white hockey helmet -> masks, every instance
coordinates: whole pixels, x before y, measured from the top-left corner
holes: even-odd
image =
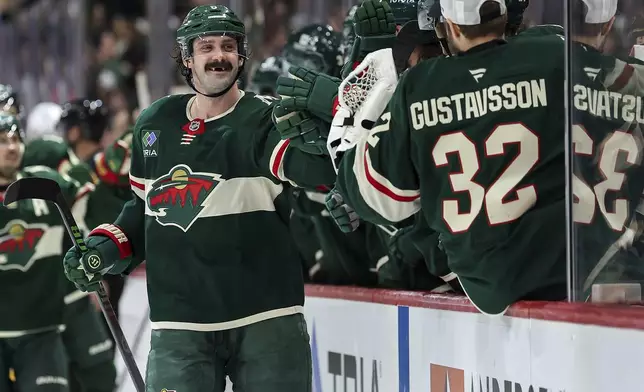
[[[57,126],[60,120],[63,110],[61,106],[52,102],[42,102],[34,106],[26,118],[26,137],[27,141],[41,138],[44,136],[52,135],[61,136],[57,130]]]

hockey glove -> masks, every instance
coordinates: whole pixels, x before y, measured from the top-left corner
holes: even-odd
[[[306,110],[315,116],[328,123],[332,121],[334,107],[340,83],[339,79],[301,67],[293,66],[288,70],[292,77],[279,77],[277,80],[277,92],[281,97],[281,104],[284,109],[292,111]]]
[[[99,283],[103,275],[107,273],[114,274],[120,274],[127,268],[130,262],[131,250],[129,242],[118,226],[106,224],[98,227],[91,232],[85,242],[88,250],[97,252],[100,256],[103,265],[93,267],[100,270],[96,273],[92,274],[85,271],[82,266],[92,264],[92,260],[84,260],[85,255],[80,252],[74,247],[67,251],[63,260],[64,273],[68,280],[75,284],[78,289],[86,292],[97,291],[99,287]]]
[[[354,17],[356,39],[347,63],[343,69],[342,74],[343,79],[351,72],[355,63],[361,62],[367,54],[385,48],[393,47],[396,36],[396,28],[395,18],[390,6],[387,1],[373,0],[365,0],[356,10]]]
[[[359,227],[360,221],[358,216],[352,208],[346,204],[345,204],[342,195],[336,190],[334,189],[326,195],[325,201],[325,205],[335,223],[338,225],[342,232],[347,233],[353,232]]]
[[[310,116],[306,111],[292,111],[284,108],[279,104],[274,106],[273,111],[273,121],[283,140],[290,140],[290,146],[297,148],[306,153],[317,155],[327,155],[326,143],[329,132],[329,124],[317,118]]]

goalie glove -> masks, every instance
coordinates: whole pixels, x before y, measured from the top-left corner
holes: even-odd
[[[294,66],[289,68],[289,74],[293,77],[279,77],[277,80],[277,88],[276,92],[281,96],[281,106],[285,109],[291,111],[298,111],[305,110],[317,117],[328,123],[332,120],[335,103],[338,92],[338,87],[340,83],[340,79],[334,78],[327,75],[306,69],[301,67]]]
[[[397,73],[391,47],[368,54],[365,59],[341,82],[338,93],[338,104],[327,142],[327,149],[337,172],[342,153],[355,146],[362,137],[366,138],[369,131],[384,112],[397,85]]]
[[[369,131],[365,129],[357,129],[354,125],[355,119],[348,109],[341,107],[339,107],[333,119],[327,141],[327,150],[333,164],[336,173],[338,172],[339,164],[344,153],[355,146],[360,136],[360,132],[365,133]]]
[[[325,147],[329,131],[329,125],[320,119],[310,116],[306,111],[295,111],[287,110],[279,104],[274,106],[272,114],[273,123],[283,140],[290,140],[290,146],[297,148],[306,153],[316,155],[326,155],[327,151]]]
[[[346,204],[345,205],[342,195],[337,190],[333,189],[326,195],[325,201],[325,205],[335,223],[336,223],[343,233],[348,233],[353,232],[359,227],[360,221],[358,216],[352,208]]]

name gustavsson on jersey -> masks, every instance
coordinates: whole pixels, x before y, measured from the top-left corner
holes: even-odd
[[[544,79],[534,79],[517,82],[491,86],[475,91],[462,93],[415,102],[410,105],[410,116],[414,129],[419,130],[439,124],[445,124],[482,117],[489,113],[497,112],[503,110],[511,110],[543,107],[547,106],[547,100],[546,83]]]

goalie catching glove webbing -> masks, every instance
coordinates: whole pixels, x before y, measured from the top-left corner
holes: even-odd
[[[354,147],[359,141],[368,137],[369,131],[382,115],[397,85],[398,78],[391,47],[368,54],[365,58],[342,82],[338,91],[338,108],[332,122],[327,142],[327,147],[335,169],[337,173],[342,153]]]
[[[132,253],[131,247],[127,238],[120,228],[111,224],[103,224],[91,231],[85,242],[88,252],[82,253],[75,246],[68,250],[64,257],[63,262],[64,272],[68,280],[75,284],[78,289],[85,292],[97,291],[99,288],[99,284],[104,274],[120,274],[129,266],[129,259]],[[100,265],[96,265],[90,260],[82,260],[86,255],[91,253],[92,250],[100,255]],[[90,267],[95,270],[90,273],[86,272],[81,266]]]

